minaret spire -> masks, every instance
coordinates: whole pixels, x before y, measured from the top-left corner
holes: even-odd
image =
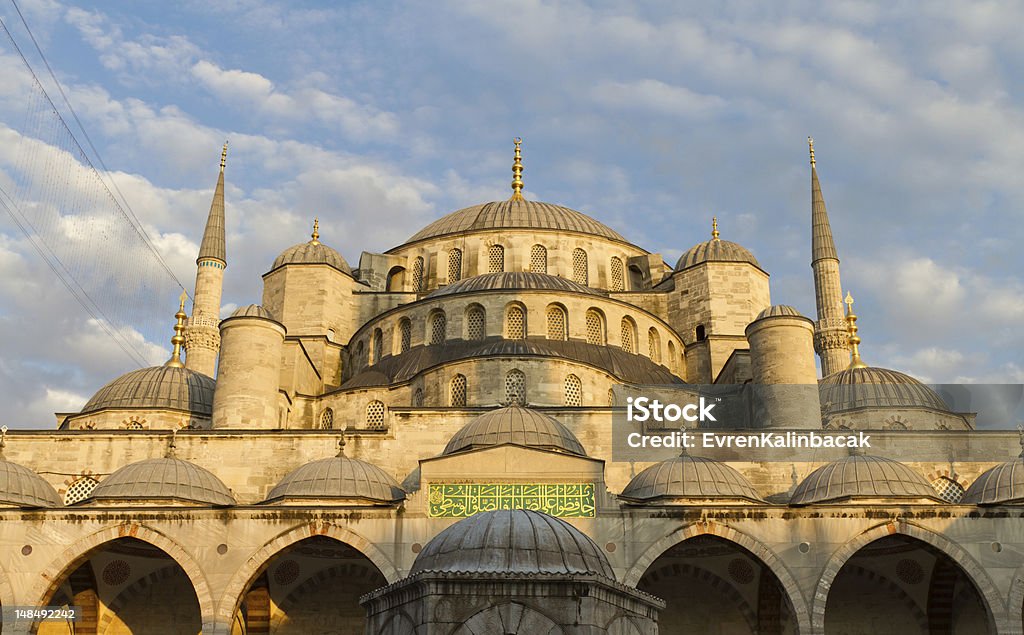
[[[219,318],[224,272],[227,265],[226,255],[224,187],[224,179],[228,145],[226,141],[221,153],[219,174],[197,260],[197,271],[192,313],[184,332],[186,356],[185,367],[210,376],[214,375],[220,347]]]
[[[522,177],[523,167],[521,153],[521,146],[522,140],[519,136],[514,139],[515,149],[513,168],[513,174],[512,187],[513,193],[509,200],[512,201],[525,201],[522,195],[523,183]]]
[[[817,172],[813,139],[808,137],[811,171],[811,196],[812,254],[811,265],[813,269],[818,320],[815,324],[814,347],[821,359],[822,376],[826,376],[844,369],[850,364],[850,337],[844,311],[839,261]]]

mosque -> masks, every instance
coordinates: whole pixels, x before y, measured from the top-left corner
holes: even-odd
[[[1024,629],[1024,466],[1016,432],[974,430],[975,414],[954,411],[941,394],[902,372],[867,365],[861,358],[851,297],[844,306],[839,259],[810,143],[810,259],[818,313],[812,318],[770,298],[769,274],[747,248],[722,238],[715,221],[710,237],[687,250],[674,267],[579,210],[523,198],[521,145],[516,139],[511,198],[454,210],[384,253],[363,253],[355,269],[329,243],[330,222],[314,223],[311,237],[283,250],[263,275],[263,298],[221,319],[221,287],[230,262],[225,236],[225,150],[198,256],[190,315],[183,295],[173,330],[173,354],[164,365],[132,371],[105,384],[78,413],[58,413],[56,429],[5,431],[0,440],[0,604],[5,609],[3,632],[119,634],[564,634],[1020,634]],[[802,386],[811,390],[763,400],[754,427],[828,435],[870,431],[871,450],[796,452],[765,460],[739,452],[673,451],[663,457],[625,457],[616,451],[620,395],[650,387],[682,391],[745,386]],[[13,607],[75,607],[75,621],[16,618]],[[907,447],[933,449],[934,461],[901,460]],[[971,461],[946,460],[946,449],[970,446]]]

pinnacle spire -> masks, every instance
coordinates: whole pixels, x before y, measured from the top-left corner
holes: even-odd
[[[185,320],[187,316],[184,311],[184,304],[188,294],[183,290],[180,298],[179,311],[175,314],[176,322],[174,328],[175,334],[171,339],[173,347],[171,358],[165,364],[165,366],[175,368],[183,368],[184,366],[181,360],[181,349],[186,339],[182,334],[185,329]]]
[[[712,231],[711,235],[713,240],[720,240],[720,233],[718,229],[717,216],[713,216],[712,223]]]
[[[513,193],[509,200],[512,201],[524,201],[522,194],[523,184],[522,175],[523,169],[521,153],[521,147],[522,139],[519,137],[514,138],[515,150],[513,166],[513,174],[512,187]]]
[[[831,230],[825,202],[822,193],[816,168],[813,140],[809,135],[808,140],[810,154],[811,174],[812,239],[812,264],[816,261],[828,258],[839,260]]]
[[[197,260],[197,264],[202,261],[211,259],[219,261],[222,265],[226,266],[225,213],[224,206],[224,172],[226,164],[227,148],[228,144],[225,142],[221,155],[220,170]]]
[[[313,227],[313,231],[311,235],[311,239],[310,244],[316,245],[319,244],[319,224],[318,217],[315,217]]]

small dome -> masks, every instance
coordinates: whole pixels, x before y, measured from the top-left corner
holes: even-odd
[[[270,492],[265,503],[285,499],[350,499],[389,504],[396,503],[405,498],[405,493],[394,479],[382,469],[372,464],[341,455],[304,464],[286,475]]]
[[[663,499],[727,499],[763,502],[758,493],[744,476],[726,464],[706,458],[684,455],[655,464],[647,468],[634,477],[620,495],[621,498],[645,502]]]
[[[763,318],[780,316],[803,317],[798,310],[791,306],[787,305],[773,305],[763,310],[756,316],[755,321]]]
[[[406,243],[448,235],[498,229],[547,229],[593,235],[617,241],[627,242],[622,236],[605,225],[582,213],[562,206],[530,200],[516,201],[506,200],[476,205],[455,211],[433,222],[411,237]]]
[[[287,264],[325,264],[352,276],[352,270],[342,256],[334,249],[317,241],[310,241],[305,243],[296,244],[283,251],[275,260],[271,268],[272,271]]]
[[[1000,504],[1019,504],[1024,503],[1024,454],[1022,457],[1002,463],[981,474],[968,488],[961,500],[961,504],[989,505]]]
[[[478,416],[456,433],[451,439],[441,455],[449,455],[466,450],[508,444],[553,450],[586,457],[585,450],[573,433],[556,419],[528,408],[513,405],[497,409]]]
[[[186,411],[196,415],[211,416],[215,380],[203,374],[184,368],[164,366],[157,366],[132,371],[117,378],[98,390],[82,409],[82,414],[108,408],[121,409],[159,408]]]
[[[925,499],[938,500],[936,492],[923,476],[910,467],[891,459],[873,456],[854,455],[825,465],[814,471],[797,486],[790,502],[794,506],[818,503],[839,502],[860,498],[881,499]]]
[[[942,411],[948,411],[948,406],[936,392],[913,377],[897,371],[874,367],[848,368],[825,377],[819,383],[819,392],[823,415],[827,416],[835,413],[862,408],[925,408]]]
[[[593,289],[564,278],[548,274],[528,272],[500,272],[480,275],[465,279],[438,289],[431,293],[427,297],[438,297],[464,293],[491,290],[548,290],[563,293],[576,293],[592,295],[603,295]]]
[[[749,250],[734,242],[714,238],[694,246],[682,255],[675,268],[677,272],[705,262],[727,262],[748,263],[760,268],[760,264]]]
[[[0,506],[10,506],[30,508],[61,506],[62,502],[58,494],[50,484],[33,471],[28,468],[0,457]]]
[[[499,510],[479,513],[458,522],[441,532],[426,545],[414,561],[410,575],[425,571],[464,573],[598,574],[614,580],[614,572],[600,548],[587,536],[565,521],[536,511],[520,510]]]
[[[276,318],[266,309],[260,305],[251,304],[243,307],[240,307],[233,312],[230,317],[258,317],[276,321]]]
[[[209,471],[190,462],[174,458],[166,457],[139,461],[120,468],[104,479],[93,489],[86,501],[161,500],[172,500],[218,506],[234,505],[236,501],[230,491],[221,480]]]

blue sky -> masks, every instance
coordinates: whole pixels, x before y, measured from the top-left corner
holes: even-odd
[[[444,213],[475,203],[508,197],[512,136],[522,136],[527,197],[583,210],[673,263],[682,251],[708,237],[711,215],[718,215],[723,237],[749,247],[772,276],[772,299],[813,315],[806,135],[815,136],[818,166],[842,263],[843,282],[856,296],[865,359],[872,364],[903,370],[929,381],[1024,381],[1024,284],[1021,279],[1024,203],[1024,98],[1022,88],[1024,7],[1018,3],[724,2],[713,5],[513,2],[351,3],[179,2],[108,2],[95,5],[23,0],[20,5],[114,177],[179,279],[191,288],[195,257],[224,139],[229,139],[227,306],[260,301],[260,276],[283,248],[306,239],[313,215],[320,215],[322,238],[357,266],[360,251],[385,251]],[[134,365],[97,332],[6,217],[0,215],[0,394],[10,426],[49,427],[55,410],[77,409],[104,382]],[[0,40],[0,122],[14,129],[24,115],[22,71],[7,42]],[[152,364],[165,358],[176,291],[140,307],[138,314],[166,316],[167,333],[135,333]],[[13,28],[11,4],[1,0],[0,17]]]

